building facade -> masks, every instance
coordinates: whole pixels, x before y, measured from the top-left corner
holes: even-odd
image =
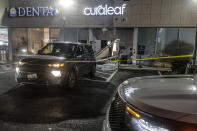
[[[120,39],[120,48],[125,50],[126,54],[130,54],[130,48],[133,48],[133,58],[139,58],[138,50],[139,46],[144,47],[144,53],[139,57],[144,58],[152,58],[164,56],[172,56],[192,54],[195,42],[197,19],[197,0],[95,0],[97,1],[89,0],[72,0],[73,4],[69,6],[65,3],[60,4],[60,0],[1,0],[0,9],[0,22],[1,26],[0,31],[0,48],[2,56],[1,60],[5,60],[7,59],[17,61],[22,55],[34,54],[48,42],[55,41],[77,41],[87,43],[95,43],[93,46],[95,51],[96,51],[105,46],[107,42],[116,39]]]

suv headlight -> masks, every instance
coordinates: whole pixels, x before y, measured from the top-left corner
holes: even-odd
[[[52,67],[57,68],[64,67],[64,64],[62,63],[60,64],[48,64],[49,67]]]
[[[19,67],[16,67],[16,72],[18,75],[19,71]]]
[[[26,63],[24,62],[19,62],[18,65],[19,67],[24,65]]]
[[[61,77],[61,71],[52,71],[51,74],[52,72],[53,76],[57,77]]]

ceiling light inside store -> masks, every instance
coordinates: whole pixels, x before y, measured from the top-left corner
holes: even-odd
[[[70,7],[74,4],[73,0],[60,0],[59,3],[61,6],[66,7]]]
[[[3,45],[5,44],[1,41],[0,42],[0,46]]]
[[[107,32],[108,30],[108,29],[104,27],[105,28],[102,28],[103,33],[104,32]]]
[[[0,42],[0,46],[6,45],[7,47],[8,43],[7,42],[1,41]]]
[[[25,53],[28,51],[26,49],[22,49],[22,52]]]

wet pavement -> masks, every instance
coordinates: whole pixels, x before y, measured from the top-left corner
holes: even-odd
[[[112,78],[110,82],[106,82],[106,80],[101,77],[98,77],[92,80],[88,79],[80,79],[76,87],[77,88],[69,89],[62,87],[47,87],[43,86],[23,85],[19,85],[14,87],[0,96],[0,131],[52,131],[79,131],[83,130],[92,131],[102,131],[102,124],[105,117],[105,113],[116,90],[118,85],[125,80],[132,77],[150,75],[158,75],[158,71],[145,71],[141,70],[119,70]],[[1,85],[0,88],[4,86],[5,85]],[[1,78],[0,81],[1,84]]]
[[[0,120],[24,123],[56,123],[64,120],[77,119],[88,119],[97,117],[105,114],[104,109],[110,97],[109,93],[113,91],[115,87],[109,83],[105,82],[100,82],[83,80],[78,83],[77,87],[73,89],[69,89],[62,87],[55,87],[33,86],[32,85],[18,86],[11,90],[0,96],[0,105],[4,105],[0,109]]]
[[[5,72],[0,75],[0,91],[3,90],[2,94],[0,96],[0,131],[32,131],[37,130],[41,131],[50,130],[62,130],[60,131],[69,130],[87,130],[92,131],[92,129],[100,131],[102,128],[102,124],[105,114],[109,100],[111,96],[110,94],[114,91],[116,87],[111,84],[104,79],[100,77],[95,77],[94,79],[84,78],[80,79],[77,84],[76,88],[70,89],[63,87],[52,87],[29,85],[19,85],[15,86],[16,84],[14,81],[14,72],[10,73]]]

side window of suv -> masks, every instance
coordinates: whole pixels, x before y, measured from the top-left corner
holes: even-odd
[[[41,54],[44,55],[52,55],[53,53],[54,48],[54,44],[48,44],[48,45],[44,47]]]
[[[94,52],[91,45],[85,45],[86,51],[87,49],[87,54],[92,55],[94,54]]]
[[[89,52],[87,48],[86,49],[86,45],[84,48],[84,52],[87,56],[89,53]]]
[[[78,46],[77,51],[77,56],[82,55],[84,54],[83,47],[82,46]]]

